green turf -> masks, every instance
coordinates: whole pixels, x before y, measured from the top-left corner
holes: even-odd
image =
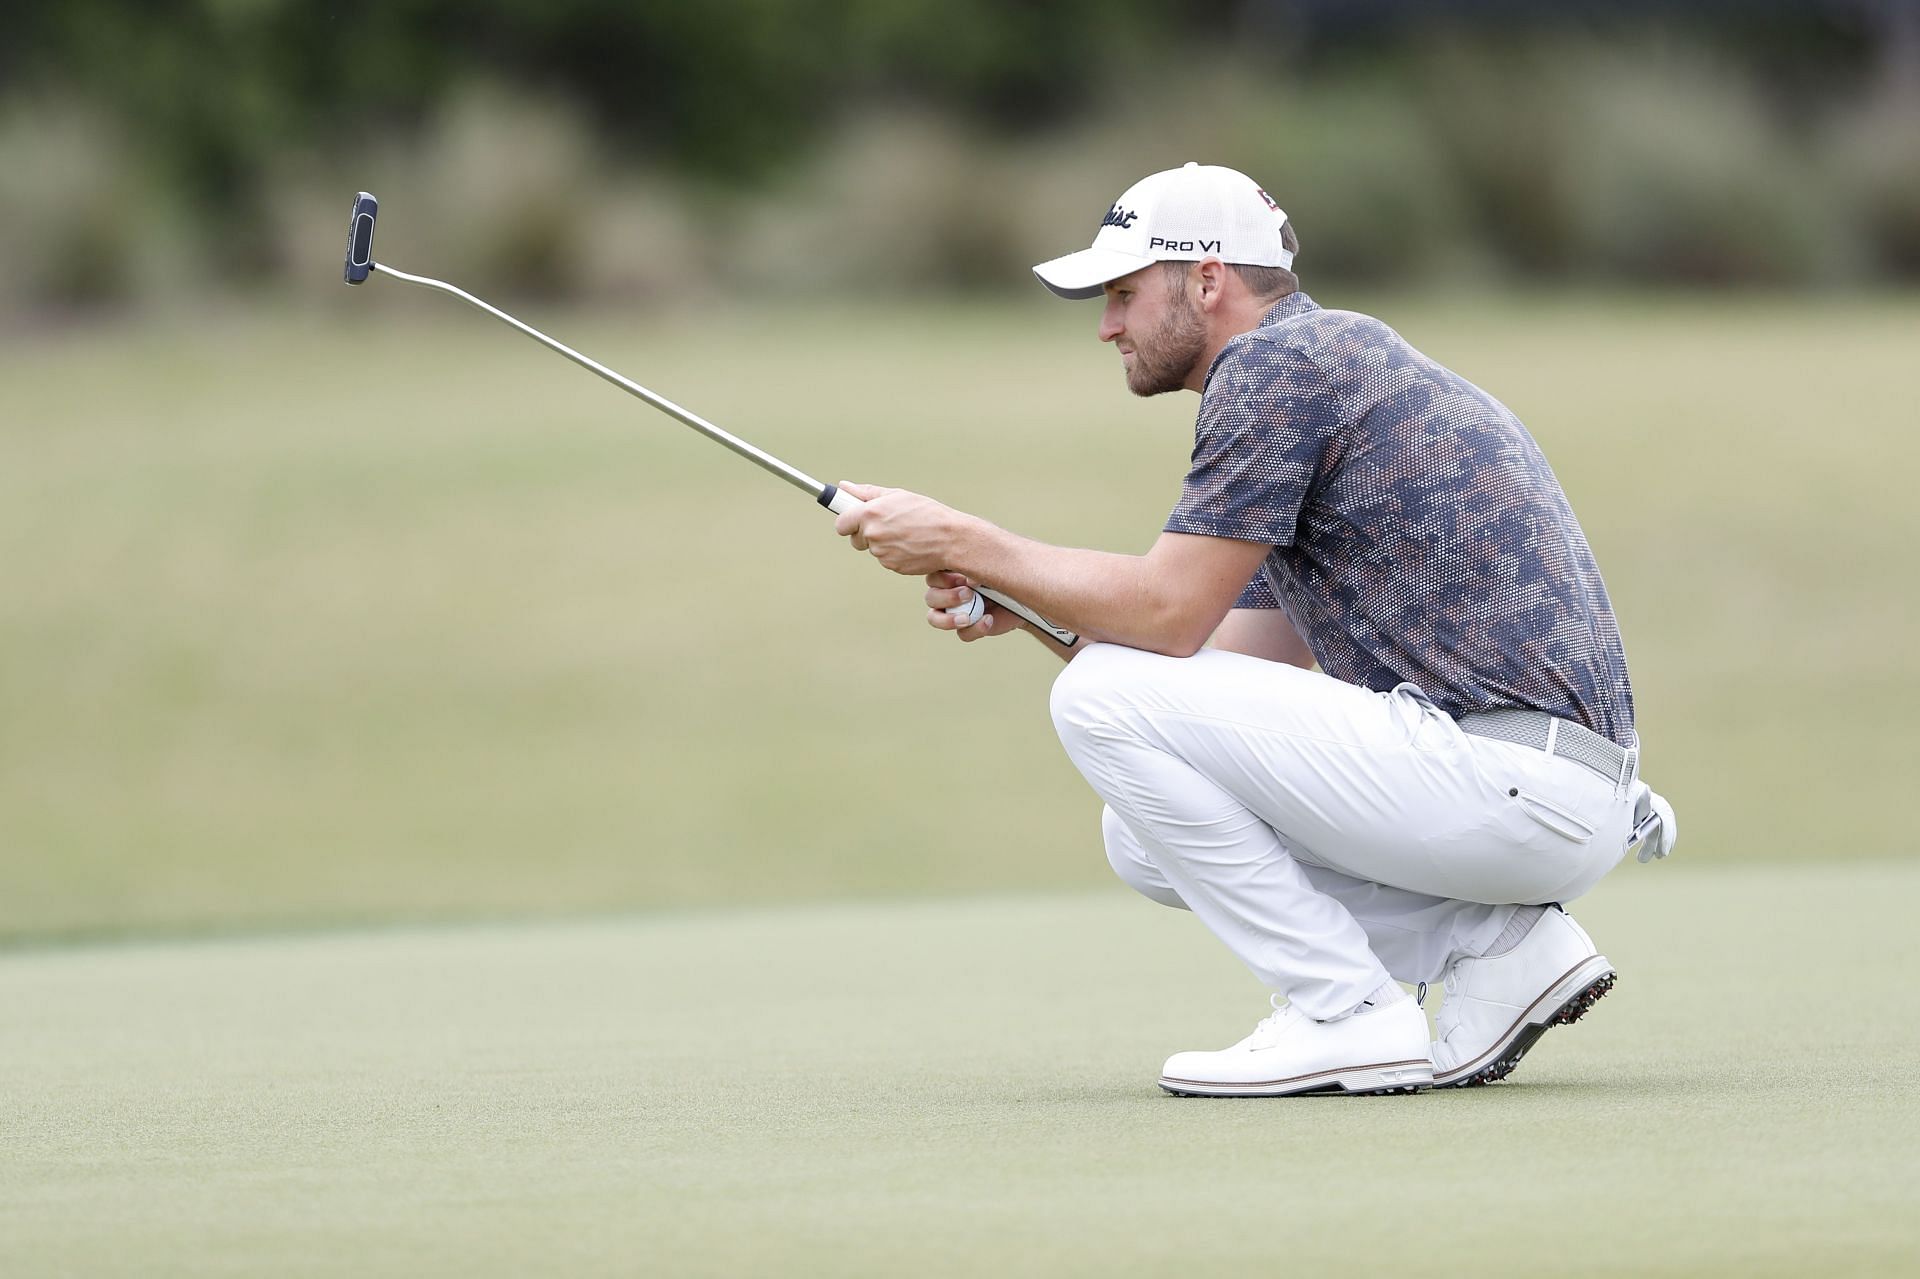
[[[456,302],[378,282],[352,294],[331,282],[294,312],[185,317],[165,325],[7,335],[0,367],[0,939],[889,895],[1091,887],[1102,880],[1089,799],[1054,744],[1043,706],[1051,660],[1005,643],[962,649],[922,626],[915,589],[844,550],[804,498]],[[1615,595],[1639,688],[1648,775],[1681,805],[1691,859],[1909,856],[1915,844],[1900,807],[1919,705],[1911,560],[1920,525],[1906,482],[1920,461],[1907,368],[1920,335],[1917,300],[1757,297],[1717,300],[1358,299],[1513,404],[1542,439],[1574,498]],[[911,483],[1042,537],[1131,551],[1146,546],[1173,499],[1188,447],[1193,396],[1135,402],[1093,334],[1094,310],[1034,304],[686,312],[653,305],[628,321],[524,307],[531,319],[822,476]]]
[[[1920,867],[1894,862],[1814,866],[1623,866],[1579,910],[1621,972],[1620,986],[1579,1026],[1549,1032],[1506,1085],[1410,1098],[1201,1101],[1166,1098],[1152,1083],[1163,1053],[1238,1038],[1263,1008],[1260,992],[1192,920],[1119,891],[712,913],[22,952],[0,958],[0,1042],[7,1045],[5,1160],[0,1160],[0,1272],[12,1275],[984,1275],[1890,1275],[1919,1255],[1908,904],[1920,891]]]

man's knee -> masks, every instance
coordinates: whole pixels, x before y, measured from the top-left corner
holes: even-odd
[[[1050,710],[1057,732],[1064,738],[1085,722],[1087,709],[1094,698],[1102,693],[1109,682],[1106,675],[1106,654],[1113,646],[1095,643],[1064,665],[1052,684],[1050,696]]]
[[[1065,666],[1052,685],[1050,709],[1057,732],[1070,751],[1090,727],[1112,722],[1119,707],[1122,693],[1141,678],[1138,658],[1154,656],[1118,645],[1096,643],[1081,653]]]

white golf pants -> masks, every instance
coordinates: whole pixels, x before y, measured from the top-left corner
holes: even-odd
[[[1070,757],[1107,806],[1103,821],[1108,857],[1124,881],[1155,901],[1191,910],[1258,978],[1315,1018],[1338,1016],[1361,1004],[1389,978],[1410,983],[1437,980],[1454,954],[1483,954],[1508,923],[1515,905],[1571,900],[1586,891],[1623,857],[1632,820],[1628,790],[1569,760],[1516,744],[1466,735],[1412,684],[1381,694],[1289,665],[1209,649],[1184,659],[1098,643],[1069,662],[1052,689],[1052,717]]]

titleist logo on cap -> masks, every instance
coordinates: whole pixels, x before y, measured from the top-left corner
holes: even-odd
[[[1138,215],[1136,212],[1122,209],[1120,205],[1116,203],[1110,209],[1103,218],[1100,227],[1115,226],[1125,229],[1130,227]]]

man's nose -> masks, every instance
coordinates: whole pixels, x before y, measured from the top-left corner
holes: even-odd
[[[1113,341],[1125,328],[1119,320],[1117,304],[1109,301],[1103,309],[1098,331],[1098,339],[1103,342]]]

